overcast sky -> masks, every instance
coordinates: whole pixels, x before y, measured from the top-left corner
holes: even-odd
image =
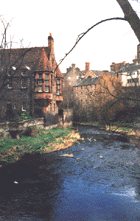
[[[37,1],[29,0],[5,0],[1,2],[0,13],[8,22],[12,19],[11,26],[8,30],[8,34],[13,38],[13,47],[15,48],[21,45],[25,47],[48,46],[48,40],[47,40],[49,33],[52,33],[55,45],[55,52],[57,63],[70,50],[75,43],[78,35],[84,32],[93,25],[101,20],[113,17],[124,17],[123,13],[116,0],[41,0]],[[129,62],[135,57],[138,41],[130,27],[126,21],[110,21],[101,24],[87,33],[78,44],[74,50],[65,59],[60,66],[60,69],[63,73],[73,63],[83,71],[85,67],[85,62],[90,62],[90,68],[93,70],[109,70],[112,62],[120,62],[124,61]],[[138,16],[140,16],[140,3],[130,0],[132,7],[138,12]],[[3,31],[2,25],[0,25],[0,35]],[[19,42],[23,39],[22,43]]]

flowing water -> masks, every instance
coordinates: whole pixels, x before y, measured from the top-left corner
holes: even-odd
[[[25,220],[72,221],[86,221],[90,220],[101,221],[127,221],[131,220],[135,221],[140,220],[140,150],[126,140],[121,140],[117,134],[113,134],[93,128],[80,127],[79,132],[85,140],[77,143],[68,149],[49,154],[27,154],[23,156],[21,160],[9,166],[3,168],[0,172],[0,220],[9,221]]]

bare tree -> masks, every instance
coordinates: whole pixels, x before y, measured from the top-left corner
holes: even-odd
[[[63,90],[63,100],[62,107],[68,109],[68,108],[72,108],[73,106],[74,99],[73,94],[73,88],[66,79],[64,79]]]
[[[13,19],[12,19],[8,22],[5,20],[3,16],[0,16],[0,20],[2,24],[3,28],[3,31],[0,44],[0,105],[0,110],[1,114],[0,118],[3,119],[4,113],[3,107],[2,105],[5,100],[5,98],[10,100],[10,90],[7,94],[7,89],[12,88],[12,83],[13,79],[17,78],[18,73],[21,68],[22,67],[24,58],[26,54],[30,49],[30,47],[22,50],[21,48],[19,53],[18,50],[12,48],[13,39],[10,36],[10,40],[8,42],[8,30],[10,26]]]
[[[5,20],[3,16],[1,16],[0,19],[3,26],[3,30],[0,47],[0,93],[8,83],[8,79],[7,76],[11,77],[12,78],[19,70],[23,62],[24,57],[26,53],[31,49],[29,48],[28,48],[25,50],[21,51],[21,53],[17,55],[12,54],[12,45],[13,41],[10,37],[9,43],[8,40],[7,33],[11,23],[13,19],[12,19],[8,22]]]

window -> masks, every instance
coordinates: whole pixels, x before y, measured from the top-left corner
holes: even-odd
[[[60,79],[57,79],[57,83],[56,94],[59,95],[60,95]]]
[[[45,84],[45,92],[48,92],[49,94],[49,86],[46,86]]]
[[[38,85],[38,92],[42,92],[42,85]]]
[[[26,71],[22,71],[21,74],[24,78],[26,75]]]
[[[78,91],[78,87],[76,87],[76,91]]]
[[[46,80],[45,83],[45,92],[50,92],[49,85],[49,80]]]
[[[45,83],[45,85],[49,86],[49,80],[46,80]]]
[[[57,92],[57,95],[60,95],[60,90],[57,90],[56,94]]]
[[[10,113],[12,112],[12,104],[11,103],[7,103],[7,112]]]
[[[138,83],[139,81],[139,79],[137,78],[130,78],[132,79],[127,79],[127,83],[129,84],[130,83]]]
[[[76,79],[79,79],[79,76],[76,76]]]
[[[38,81],[38,92],[42,92],[42,83],[43,85],[42,80],[43,79],[39,80]]]
[[[21,88],[26,88],[26,79],[22,78],[24,79],[21,79]]]
[[[24,103],[26,102],[22,103],[22,111],[26,111],[26,103]]]
[[[49,74],[45,73],[45,80],[49,80]]]
[[[42,80],[38,80],[38,86],[42,86]]]
[[[8,71],[8,74],[7,72],[8,77],[11,77],[12,75],[12,71]]]
[[[12,79],[10,78],[8,78],[7,88],[10,89],[12,88]]]
[[[39,79],[42,79],[42,73],[39,73]]]

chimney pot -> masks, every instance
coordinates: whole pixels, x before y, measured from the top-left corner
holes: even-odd
[[[76,65],[74,64],[72,64],[72,68],[75,68]]]
[[[54,40],[51,33],[49,33],[48,40],[48,46],[51,50],[54,54]]]

